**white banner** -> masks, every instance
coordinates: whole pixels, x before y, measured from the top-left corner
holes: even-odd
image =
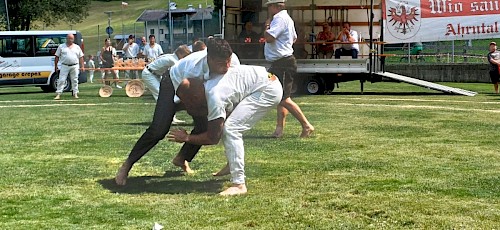
[[[500,0],[384,0],[383,5],[384,41],[388,43],[401,43],[458,40],[481,39],[497,38],[500,37]]]

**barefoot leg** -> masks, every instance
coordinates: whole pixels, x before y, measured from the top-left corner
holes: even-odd
[[[190,174],[191,174],[195,172],[190,168],[189,163],[185,160],[184,159],[180,154],[176,154],[178,155],[172,160],[172,163],[176,166],[180,167],[183,171],[184,172]]]
[[[233,184],[232,186],[220,193],[218,194],[222,196],[227,196],[242,195],[247,193],[247,189],[245,184]]]
[[[227,163],[222,169],[215,173],[212,173],[212,175],[217,177],[222,176],[229,175],[230,173],[229,163]]]
[[[314,128],[312,125],[308,125],[308,126],[303,127],[302,132],[300,136],[300,138],[306,138],[310,137],[313,133],[315,129]]]

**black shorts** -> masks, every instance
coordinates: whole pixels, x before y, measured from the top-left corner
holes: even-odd
[[[498,83],[500,82],[500,75],[498,71],[491,71],[489,72],[491,81],[493,84]]]
[[[290,97],[293,86],[293,79],[297,72],[297,65],[296,60],[294,56],[289,56],[291,57],[286,57],[273,62],[272,61],[271,68],[267,71],[276,75],[280,81],[283,87],[283,95],[282,100],[284,100]]]

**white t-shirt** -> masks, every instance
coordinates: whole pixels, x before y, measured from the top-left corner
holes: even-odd
[[[203,50],[201,51],[195,52],[187,56],[181,60],[175,65],[170,69],[170,76],[175,89],[176,91],[183,79],[192,78],[198,78],[206,80],[213,78],[215,76],[210,76],[208,63],[207,60],[207,50]],[[233,53],[231,58],[231,62],[230,66],[235,66],[240,64],[238,57]]]
[[[207,100],[208,112],[208,122],[220,118],[226,118],[227,113],[231,113],[241,101],[253,93],[265,90],[270,83],[267,70],[263,67],[246,65],[238,65],[240,66],[231,67],[225,75],[216,77],[205,82],[205,91]]]
[[[202,50],[191,54],[182,59],[170,69],[170,77],[176,92],[180,84],[184,79],[191,78],[198,78],[206,80],[216,77],[210,75],[209,71],[209,67],[207,61],[207,50]],[[230,66],[236,66],[240,64],[238,57],[233,53],[231,58],[231,62]],[[177,104],[180,100],[176,94],[174,100]]]
[[[297,36],[292,18],[288,14],[286,10],[283,10],[278,13],[274,15],[270,25],[270,29],[266,31],[277,40],[271,43],[266,42],[265,44],[264,51],[265,59],[270,62],[272,62],[282,58],[292,56],[294,51],[292,46],[297,38]]]
[[[178,57],[174,54],[165,54],[160,56],[151,63],[147,65],[147,68],[154,74],[159,76],[166,72],[169,68],[173,66],[179,61]]]
[[[150,44],[147,44],[144,49],[144,55],[146,55],[148,59],[154,59],[163,54],[163,51],[160,45],[156,43],[155,43],[153,47],[150,46]]]
[[[342,44],[342,48],[348,50],[354,49],[359,50],[359,44],[357,43],[353,43],[355,44]],[[356,42],[360,41],[359,40],[359,36],[357,32],[353,30],[350,30],[350,36],[355,39]],[[349,42],[349,40],[345,34],[343,34],[341,40],[341,42]]]
[[[128,43],[123,46],[123,50],[125,51],[125,57],[130,58],[136,58],[139,52],[139,45],[134,42],[130,46],[129,43]]]
[[[58,49],[56,51],[55,56],[59,57],[59,61],[61,64],[70,65],[78,64],[80,59],[80,58],[84,56],[83,52],[80,47],[76,44],[72,44],[69,48],[66,43],[59,45]]]
[[[90,59],[87,64],[87,67],[90,68],[95,68],[95,64],[93,60],[91,59]]]

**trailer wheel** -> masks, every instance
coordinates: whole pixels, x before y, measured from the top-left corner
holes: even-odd
[[[315,95],[319,95],[324,93],[325,87],[323,83],[320,80],[316,79],[310,79],[306,85],[306,91],[310,94]]]

